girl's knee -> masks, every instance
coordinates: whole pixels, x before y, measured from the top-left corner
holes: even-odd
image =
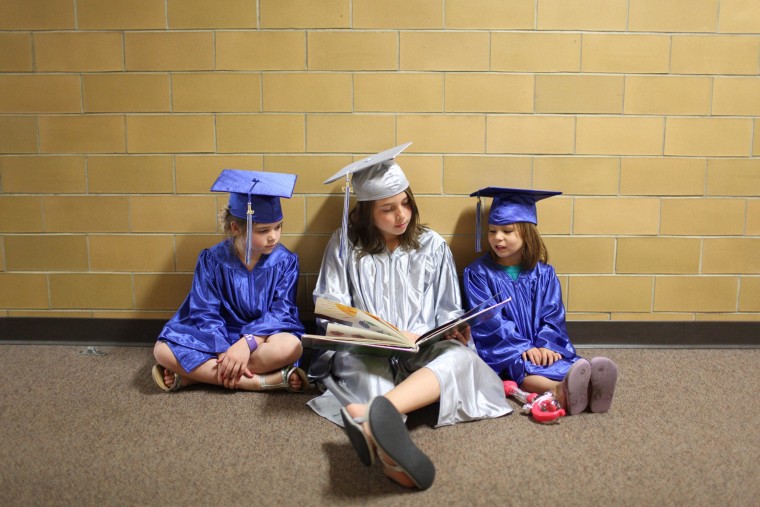
[[[153,354],[154,352],[154,357],[158,363],[165,367],[170,363],[175,360],[174,354],[166,343],[162,341],[157,341],[154,347]]]
[[[271,338],[267,341],[271,344],[276,345],[276,349],[278,353],[283,359],[292,363],[299,359],[301,357],[303,350],[300,340],[295,335],[288,333],[278,333],[273,341]]]
[[[293,362],[297,361],[301,357],[303,352],[303,348],[300,340],[295,336],[291,334],[292,340],[288,340],[289,350],[289,357],[291,357]]]

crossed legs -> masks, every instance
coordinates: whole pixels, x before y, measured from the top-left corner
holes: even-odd
[[[297,337],[289,333],[279,333],[264,337],[255,337],[259,345],[250,356],[248,367],[255,374],[251,379],[243,375],[238,383],[238,388],[245,390],[259,390],[262,385],[262,379],[268,385],[279,384],[282,380],[281,368],[291,365],[300,358],[302,351],[301,344]],[[216,359],[210,359],[189,372],[183,369],[167,344],[162,341],[157,341],[154,347],[154,356],[157,362],[165,368],[164,375],[164,382],[167,387],[173,386],[175,372],[181,377],[183,386],[198,383],[205,383],[215,385],[225,385],[220,377]],[[303,387],[302,379],[294,373],[287,379],[291,390],[300,391]]]

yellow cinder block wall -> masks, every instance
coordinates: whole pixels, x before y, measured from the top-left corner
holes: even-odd
[[[301,255],[300,306],[307,313],[324,246],[340,220],[340,184],[324,186],[322,180],[357,158],[412,140],[412,146],[399,157],[417,195],[423,220],[449,240],[460,271],[474,258],[474,189],[489,185],[562,190],[564,195],[539,203],[539,225],[562,283],[570,320],[760,320],[760,1],[739,0],[3,0],[0,11],[0,317],[169,318],[185,297],[199,250],[222,239],[215,216],[227,198],[207,191],[221,168],[292,172],[298,175],[295,198],[285,202],[284,244]]]

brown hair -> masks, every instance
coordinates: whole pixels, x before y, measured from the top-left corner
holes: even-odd
[[[520,265],[523,270],[532,270],[539,261],[548,265],[548,251],[535,224],[528,222],[515,222],[510,225],[514,225],[517,233],[523,241],[522,261]],[[497,260],[498,258],[491,248],[490,253],[492,259]]]
[[[532,270],[539,261],[545,264],[548,264],[548,251],[535,224],[528,222],[516,222],[515,225],[518,233],[523,241],[523,251],[521,267],[526,270]]]
[[[365,255],[381,253],[385,248],[385,242],[382,235],[373,222],[373,212],[375,201],[358,201],[349,214],[349,237],[356,246],[359,258]],[[419,211],[410,186],[405,191],[412,212],[408,227],[400,237],[400,247],[409,250],[420,248],[419,237],[428,228],[420,223]]]

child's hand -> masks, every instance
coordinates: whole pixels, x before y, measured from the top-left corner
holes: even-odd
[[[464,345],[467,345],[471,338],[470,327],[466,326],[462,331],[455,327],[452,331],[445,335],[445,339],[450,339],[458,341]]]
[[[225,388],[232,389],[236,388],[242,375],[252,379],[253,374],[248,368],[248,364],[250,357],[250,349],[245,339],[241,338],[225,352],[219,355],[217,362],[219,379]]]
[[[420,335],[411,332],[405,331],[403,331],[403,333],[408,339],[414,343],[419,339]]]
[[[538,366],[549,366],[563,357],[558,353],[546,348],[538,348],[534,347],[522,353],[523,360],[529,361]]]

